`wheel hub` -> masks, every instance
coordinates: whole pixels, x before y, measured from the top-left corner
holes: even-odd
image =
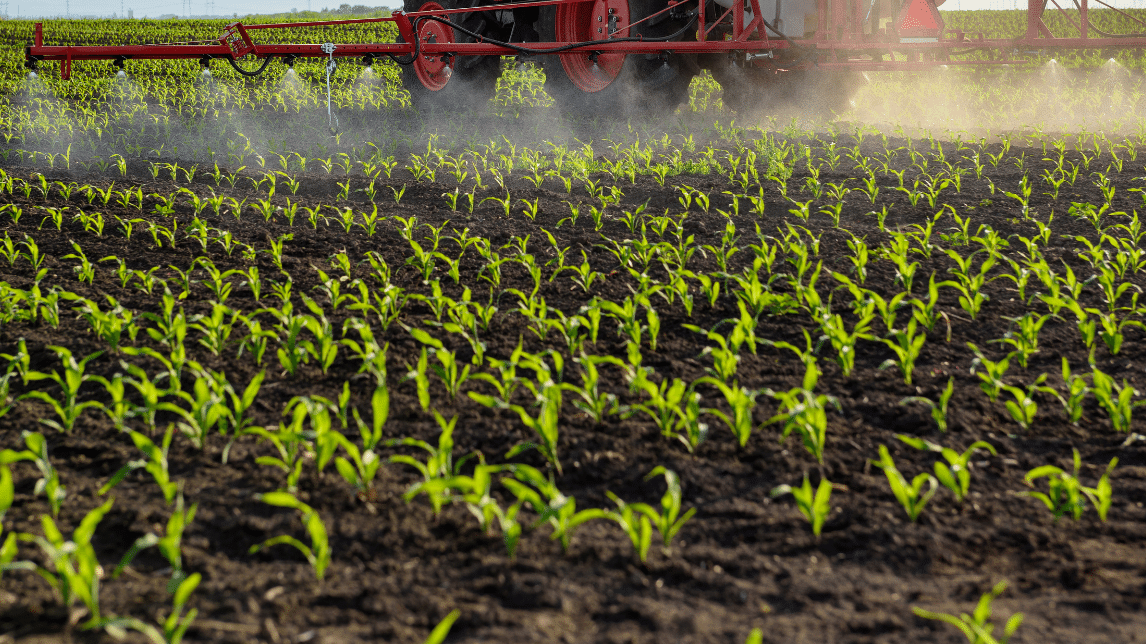
[[[630,17],[628,0],[592,0],[584,2],[557,5],[555,32],[557,42],[607,41],[611,39],[627,37],[629,33]],[[596,52],[587,47],[560,55],[562,65],[571,81],[579,88],[587,92],[601,91],[616,79],[624,64],[626,54]]]
[[[421,54],[413,63],[417,76],[424,86],[432,91],[438,91],[444,88],[452,75],[453,62],[451,57],[444,55],[435,55]],[[420,44],[437,43],[454,43],[453,29],[447,25],[434,20],[422,20],[418,26],[417,37]],[[438,2],[427,2],[418,9],[422,12],[431,11],[440,11],[444,9]]]

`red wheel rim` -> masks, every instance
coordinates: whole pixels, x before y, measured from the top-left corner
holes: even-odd
[[[444,56],[421,54],[413,63],[414,70],[419,80],[426,88],[432,91],[439,91],[445,87],[452,75],[453,63]],[[417,37],[420,44],[433,43],[454,43],[452,28],[440,22],[432,20],[422,20],[418,28]],[[443,6],[436,2],[426,2],[419,8],[418,12],[428,12],[444,10]]]
[[[593,0],[589,1],[556,5],[555,38],[558,42],[580,42],[625,37],[629,35],[630,16],[628,0]],[[611,53],[594,54],[588,47],[565,54],[560,54],[561,62],[571,82],[579,88],[587,92],[597,92],[602,90],[618,77],[625,60],[625,54]]]

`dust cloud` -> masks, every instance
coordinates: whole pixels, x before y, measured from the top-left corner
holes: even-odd
[[[1052,59],[1041,65],[1019,69],[1006,66],[976,69],[941,67],[929,72],[866,73],[868,82],[852,97],[849,108],[839,115],[842,120],[860,122],[882,130],[903,129],[938,134],[942,132],[963,132],[978,136],[993,137],[1020,130],[1069,133],[1082,131],[1116,133],[1138,132],[1146,112],[1146,83],[1141,72],[1132,72],[1112,59],[1095,69],[1067,69]]]

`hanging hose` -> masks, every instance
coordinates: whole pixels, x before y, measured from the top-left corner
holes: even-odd
[[[226,59],[235,70],[244,76],[253,77],[259,76],[267,67],[271,61],[271,56],[266,57],[263,61],[262,65],[256,70],[250,71],[245,70],[238,66],[233,57],[228,56]]]

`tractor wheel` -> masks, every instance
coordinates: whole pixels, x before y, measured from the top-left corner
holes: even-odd
[[[539,56],[546,75],[546,90],[566,115],[590,119],[650,118],[670,113],[681,103],[687,101],[690,82],[699,71],[694,56],[670,55],[664,60],[658,55],[596,53],[586,47],[562,54]],[[664,37],[679,31],[685,26],[684,21],[670,18],[666,13],[629,29],[629,25],[665,8],[664,0],[588,0],[540,7],[538,27],[541,42],[579,42],[608,39],[610,31],[629,36]]]
[[[441,109],[459,111],[484,106],[494,95],[500,70],[500,56],[457,56],[452,59],[422,55],[411,64],[403,67],[401,78],[403,86],[410,94],[413,107],[420,111]],[[443,23],[431,20],[422,20],[416,29],[421,42],[473,42],[475,38],[462,33]],[[408,12],[444,10],[477,5],[478,0],[404,0],[404,10]],[[483,34],[489,31],[486,20],[480,12],[443,16],[473,32]]]
[[[712,67],[713,78],[722,86],[724,106],[745,118],[775,116],[784,118],[804,117],[816,120],[830,120],[849,108],[851,98],[866,81],[865,77],[859,72],[806,70],[777,70],[765,68],[739,67],[730,62]]]

